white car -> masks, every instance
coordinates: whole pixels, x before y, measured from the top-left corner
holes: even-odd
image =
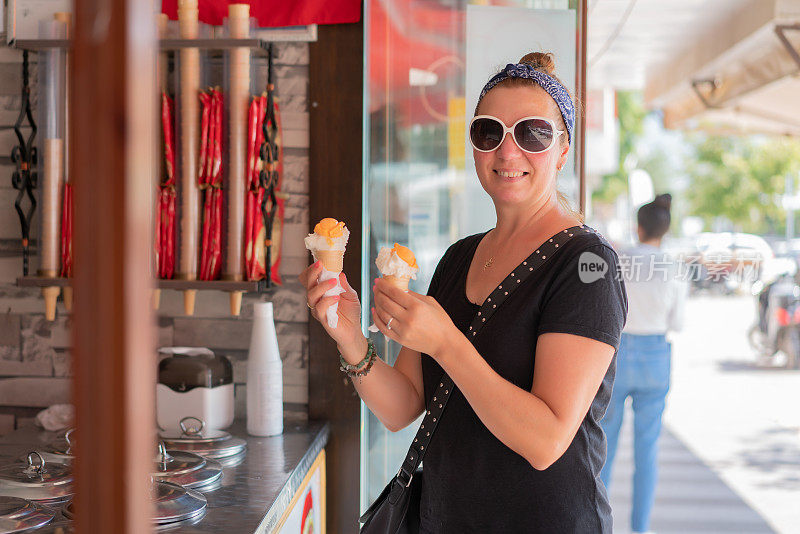
[[[696,241],[696,247],[702,256],[702,263],[707,264],[730,264],[733,269],[739,264],[760,264],[765,261],[773,259],[775,256],[770,246],[762,237],[753,234],[728,232],[718,233],[707,233],[698,234]]]

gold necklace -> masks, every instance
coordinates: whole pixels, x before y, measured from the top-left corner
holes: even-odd
[[[493,264],[495,260],[494,255],[491,255],[488,260],[484,262],[483,267],[484,271],[491,267],[492,267]]]

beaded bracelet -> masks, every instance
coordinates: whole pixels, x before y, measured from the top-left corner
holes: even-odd
[[[367,375],[369,373],[374,362],[377,357],[377,353],[373,352],[366,366],[362,370],[354,371],[348,371],[347,374],[350,378],[358,377],[360,383],[362,377]]]
[[[340,370],[345,372],[350,371],[355,371],[361,368],[368,363],[371,356],[375,351],[374,344],[371,339],[367,339],[368,347],[365,357],[361,361],[354,365],[348,364],[341,354],[339,355],[340,359]]]
[[[361,361],[354,365],[348,364],[340,354],[340,370],[344,372],[348,377],[352,378],[358,376],[359,380],[369,372],[377,355],[373,342],[368,339],[368,348],[365,357]]]

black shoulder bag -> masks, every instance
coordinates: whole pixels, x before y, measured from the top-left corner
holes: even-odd
[[[441,379],[428,410],[399,471],[359,520],[363,525],[360,530],[361,534],[415,534],[419,533],[422,472],[420,464],[449,397],[453,390],[453,380],[445,372]]]
[[[427,448],[454,387],[452,380],[445,372],[441,378],[421,425],[398,472],[358,521],[363,524],[359,534],[418,534],[420,522],[421,479],[423,471],[420,466]],[[576,233],[588,233],[587,228],[582,225],[572,227],[554,235],[524,261],[491,293],[473,319],[465,335],[474,343],[474,338],[485,323],[516,288]]]

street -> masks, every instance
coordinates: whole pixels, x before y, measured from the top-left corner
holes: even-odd
[[[754,298],[746,295],[733,297],[701,296],[690,298],[687,303],[685,329],[673,339],[672,382],[665,415],[665,431],[661,441],[660,476],[651,529],[660,534],[671,532],[800,532],[800,371],[789,371],[758,363],[747,342],[746,334],[755,317]],[[631,459],[630,411],[627,416],[610,491],[614,510],[615,532],[627,532],[629,527]]]

